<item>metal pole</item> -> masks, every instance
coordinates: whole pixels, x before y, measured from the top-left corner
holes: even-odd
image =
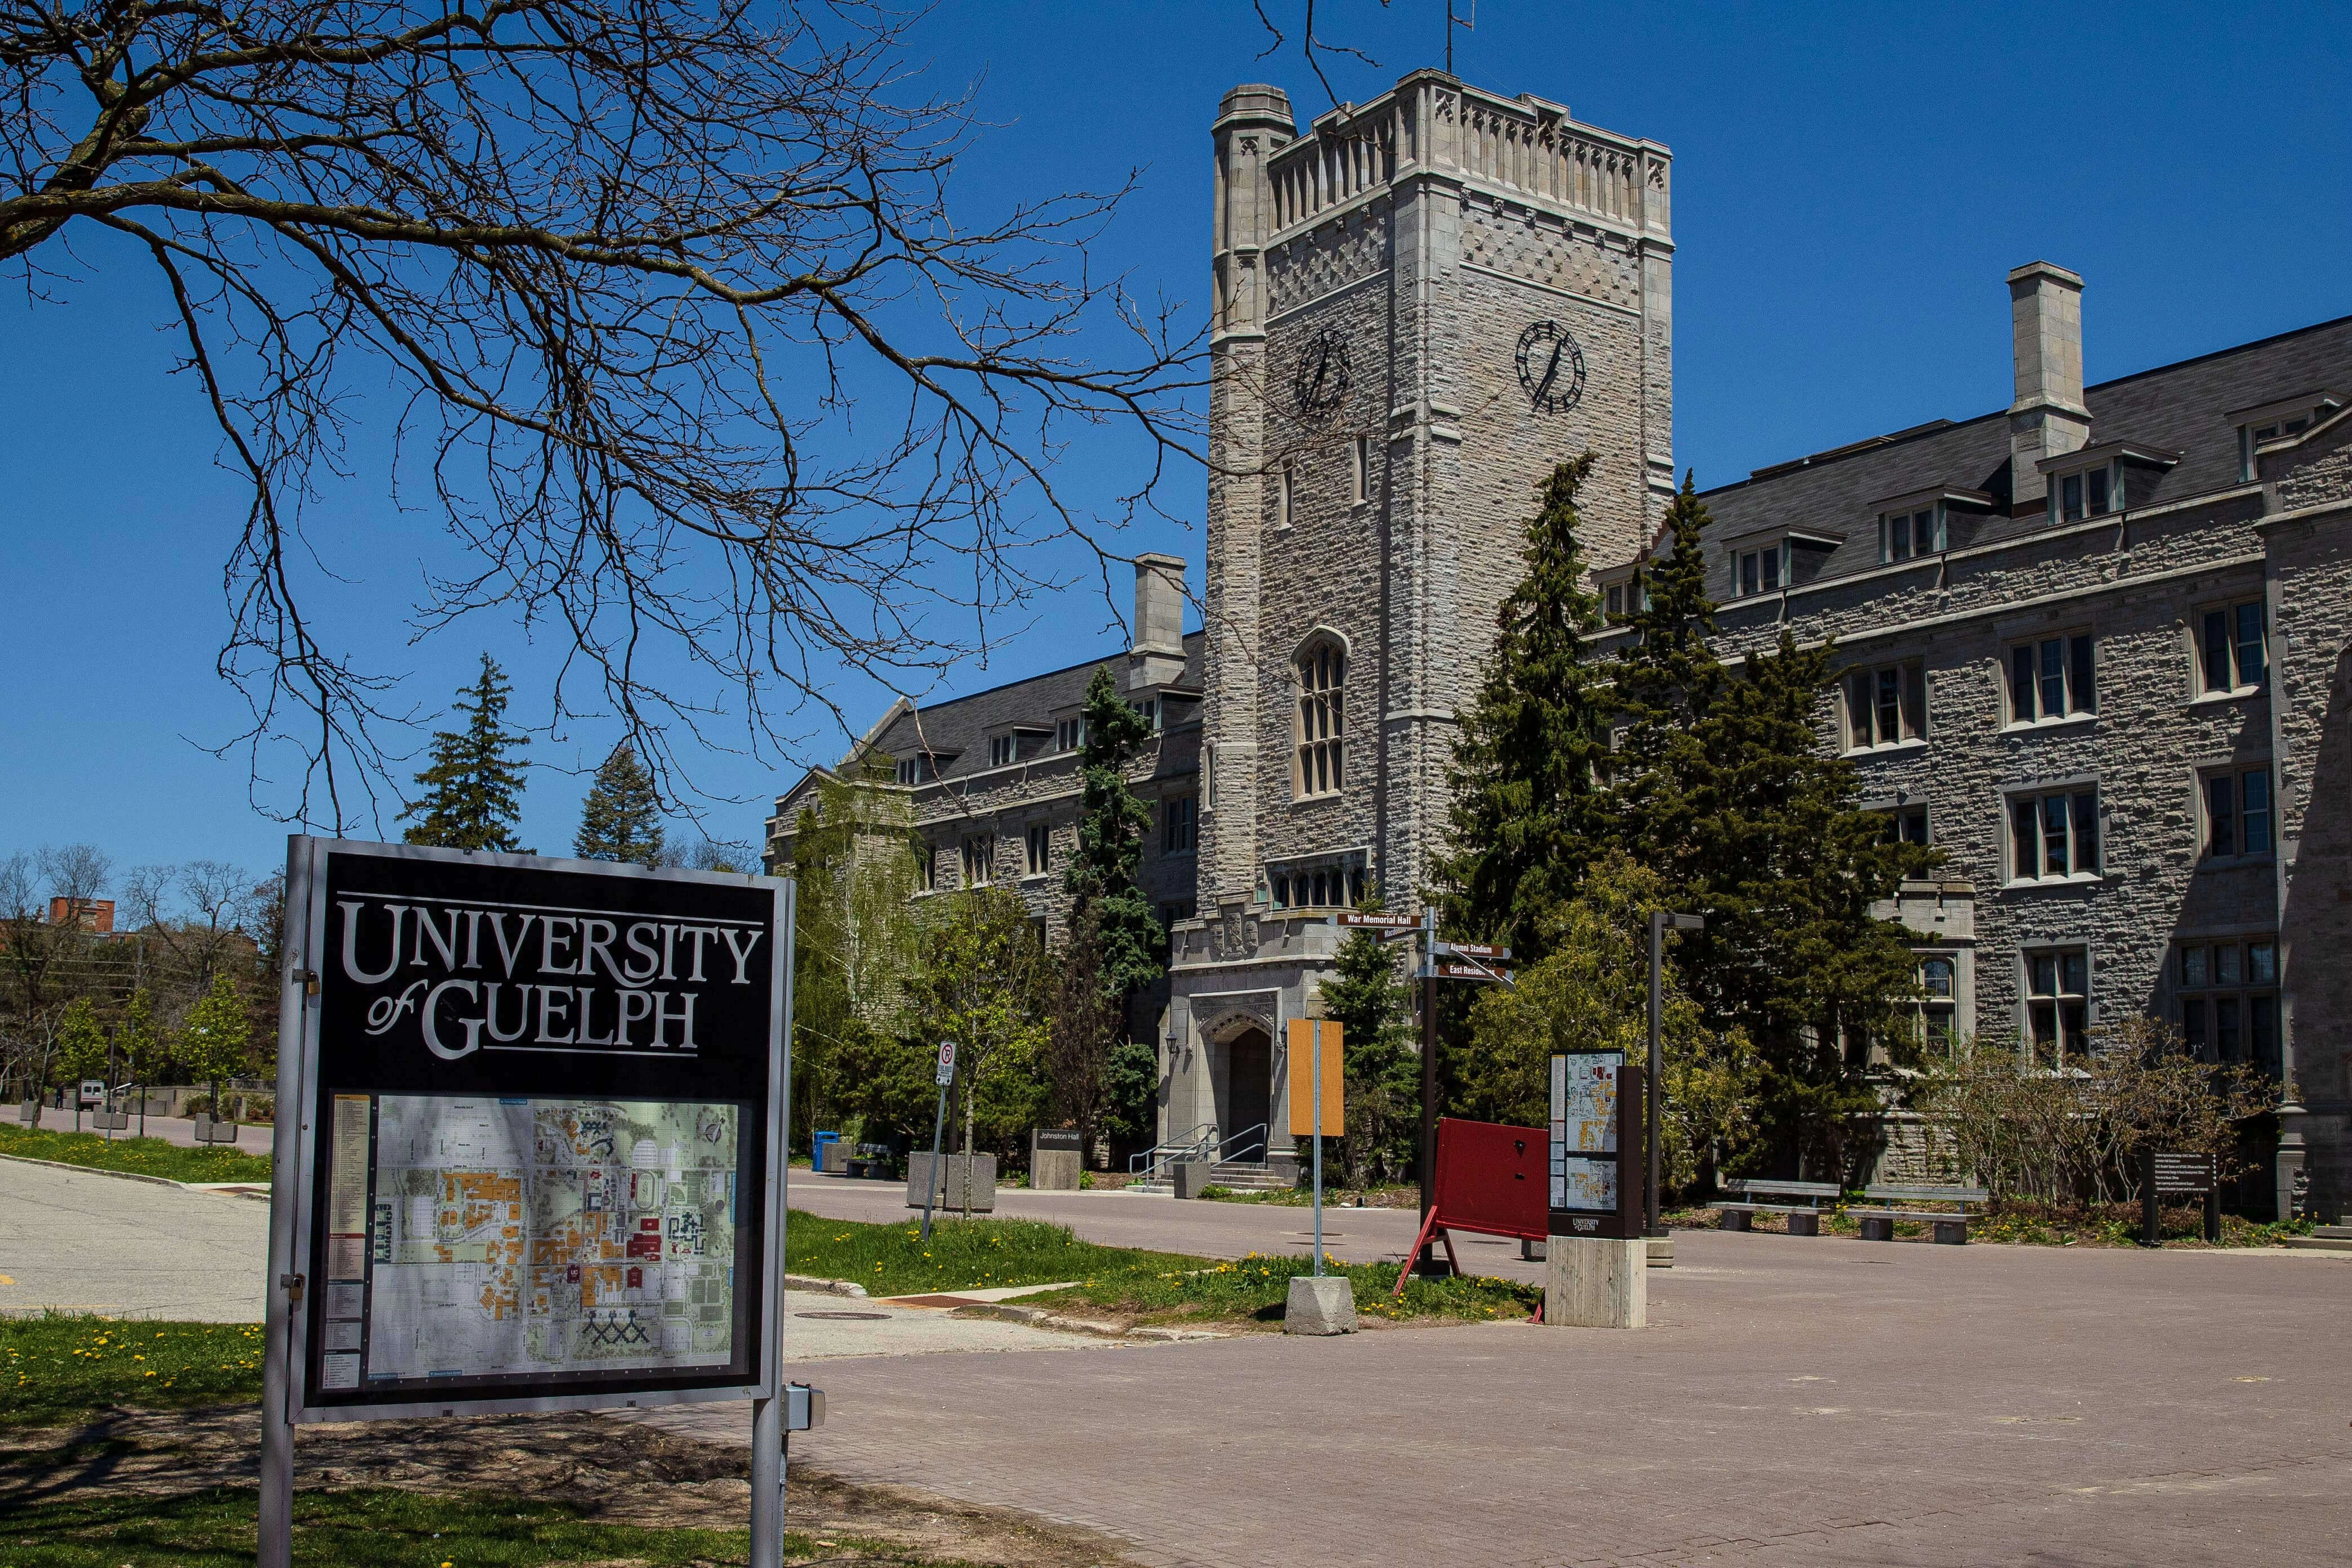
[[[927,1173],[924,1215],[921,1230],[921,1240],[928,1242],[931,1235],[933,1198],[942,1185],[940,1163],[945,1111],[949,1091],[949,1085],[940,1085],[931,1164]]]
[[[782,1076],[782,1115],[773,1135],[781,1140],[779,1189],[775,1201],[778,1220],[772,1238],[773,1258],[769,1266],[770,1293],[775,1328],[769,1350],[768,1368],[777,1387],[773,1397],[754,1400],[751,1515],[749,1562],[752,1568],[779,1568],[782,1561],[784,1492],[787,1478],[786,1418],[789,1394],[783,1385],[782,1359],[786,1307],[782,1285],[785,1275],[789,1184],[795,940],[797,884],[787,880],[784,895],[784,928],[779,960],[784,966],[781,1001]]]
[[[1319,1278],[1323,1275],[1322,1155],[1321,1079],[1321,1020],[1310,1021],[1310,1038],[1313,1058],[1311,1079],[1314,1101],[1312,1126],[1314,1133],[1313,1165],[1314,1241],[1314,1276]]]
[[[265,1343],[261,1407],[257,1562],[259,1568],[292,1568],[291,1517],[294,1485],[292,1373],[301,1336],[299,1320],[307,1283],[293,1271],[299,1212],[299,1176],[301,1120],[305,1115],[303,1074],[311,982],[310,950],[310,840],[293,836],[289,840],[285,910],[277,1093],[274,1114],[270,1223],[265,1279]]]
[[[1660,1090],[1663,1082],[1661,1030],[1663,1001],[1662,987],[1662,938],[1669,913],[1654,910],[1649,918],[1649,964],[1647,1068],[1644,1084],[1647,1105],[1646,1129],[1648,1144],[1644,1233],[1648,1236],[1662,1236],[1661,1211]]]
[[[1434,1201],[1433,1181],[1436,1138],[1436,1043],[1435,912],[1432,906],[1425,909],[1423,926],[1423,1021],[1419,1159],[1420,1214],[1424,1230]],[[1423,1277],[1436,1278],[1439,1273],[1434,1238],[1425,1241],[1419,1256],[1411,1263],[1414,1272]]]

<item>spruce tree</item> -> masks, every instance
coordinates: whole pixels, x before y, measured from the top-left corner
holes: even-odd
[[[415,777],[425,793],[404,810],[401,817],[418,819],[404,837],[409,844],[462,849],[530,853],[520,848],[516,836],[526,765],[518,755],[529,738],[505,730],[501,720],[509,700],[509,688],[498,663],[485,651],[478,681],[460,691],[454,711],[467,720],[462,730],[436,731],[431,750],[432,764]]]
[[[1076,906],[1087,910],[1098,934],[1102,984],[1107,995],[1120,1004],[1159,978],[1164,968],[1167,936],[1137,879],[1151,812],[1129,785],[1127,771],[1151,733],[1150,721],[1123,699],[1107,666],[1097,668],[1087,689],[1083,707],[1085,735],[1080,751],[1083,798],[1077,846],[1066,875],[1066,887]]]
[[[1400,949],[1382,941],[1377,931],[1359,927],[1338,943],[1331,975],[1321,984],[1320,994],[1326,1014],[1341,1024],[1348,1129],[1341,1144],[1347,1183],[1359,1188],[1382,1177],[1399,1177],[1411,1165],[1418,1117],[1419,1077],[1409,988],[1399,974]],[[1356,906],[1364,913],[1381,913],[1385,905],[1375,890]]]
[[[1939,852],[1892,839],[1880,816],[1859,809],[1853,764],[1827,753],[1816,721],[1821,701],[1837,677],[1840,659],[1831,645],[1801,649],[1785,629],[1777,649],[1750,656],[1738,678],[1726,679],[1690,730],[1692,764],[1671,776],[1652,808],[1674,825],[1675,847],[1654,849],[1676,908],[1704,910],[1707,925],[1685,939],[1680,963],[1691,994],[1717,1028],[1739,1028],[1757,1047],[1767,1077],[1761,1120],[1778,1163],[1835,1173],[1849,1154],[1844,1139],[1857,1114],[1880,1108],[1868,1081],[1871,1042],[1902,1054],[1908,1038],[1903,1003],[1915,987],[1910,936],[1896,921],[1874,918],[1870,907],[1941,860]]]
[[[617,745],[598,770],[583,803],[582,821],[572,846],[578,858],[640,864],[650,868],[661,865],[665,849],[659,798],[651,775],[627,741]]]
[[[1124,700],[1107,666],[1097,668],[1086,689],[1080,762],[1084,789],[1077,845],[1066,873],[1066,889],[1072,895],[1071,930],[1087,935],[1086,961],[1095,969],[1104,1007],[1097,1020],[1073,1002],[1056,1009],[1064,1036],[1055,1047],[1074,1070],[1086,1075],[1099,1070],[1101,1115],[1105,1128],[1132,1137],[1149,1132],[1158,1062],[1151,1044],[1126,1039],[1127,1005],[1135,994],[1159,978],[1164,969],[1167,936],[1138,880],[1150,811],[1128,784],[1128,770],[1152,732],[1149,719]],[[1068,1105],[1094,1098],[1083,1079],[1056,1089]],[[1083,1042],[1071,1032],[1090,1026],[1106,1031],[1099,1042]]]
[[[1441,919],[1463,935],[1505,942],[1524,960],[1539,958],[1557,912],[1570,899],[1611,832],[1600,774],[1607,752],[1605,717],[1610,700],[1604,668],[1591,656],[1591,638],[1600,626],[1599,602],[1585,586],[1575,496],[1595,460],[1590,453],[1557,467],[1538,488],[1539,510],[1526,530],[1525,577],[1500,607],[1495,648],[1482,690],[1461,718],[1452,766],[1451,851],[1433,860]]]
[[[1624,729],[1609,765],[1612,802],[1626,849],[1640,862],[1670,876],[1672,864],[1686,851],[1690,781],[1708,768],[1696,727],[1710,710],[1726,675],[1708,641],[1715,633],[1714,604],[1706,595],[1703,531],[1711,520],[1686,472],[1684,487],[1664,513],[1659,532],[1669,547],[1644,567],[1635,584],[1636,603],[1627,623],[1633,638],[1611,668],[1612,696]]]

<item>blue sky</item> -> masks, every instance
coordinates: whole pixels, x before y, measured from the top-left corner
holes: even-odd
[[[2010,398],[2005,270],[2042,257],[2084,273],[2086,356],[2095,381],[2352,312],[2352,36],[2343,6],[1593,6],[1488,0],[1456,41],[1456,73],[1488,88],[1567,102],[1577,120],[1665,142],[1675,153],[1676,457],[1707,487],[1768,463],[1931,418],[1988,412]],[[252,808],[289,800],[279,780],[250,787],[242,757],[208,754],[240,729],[240,701],[212,672],[224,623],[219,571],[245,510],[194,385],[174,375],[163,300],[131,258],[90,247],[81,276],[44,301],[0,299],[0,426],[8,432],[0,556],[12,673],[0,766],[0,850],[87,839],[128,864],[211,856],[262,868],[282,857],[284,827]],[[988,131],[965,164],[959,198],[983,211],[1020,197],[1108,184],[1140,169],[1139,189],[1097,251],[1097,263],[1200,309],[1205,288],[1208,125],[1222,90],[1243,79],[1282,84],[1304,119],[1329,103],[1296,51],[1254,60],[1266,41],[1247,4],[943,3],[919,34],[936,85],[974,79]],[[438,710],[486,647],[510,668],[521,721],[540,724],[560,645],[485,618],[411,647],[399,622],[437,523],[389,503],[379,426],[355,444],[351,476],[324,491],[311,518],[350,583],[332,602],[341,641],[402,678],[406,701]],[[1380,62],[1328,61],[1338,95],[1360,102],[1439,55],[1442,2],[1321,0],[1322,32]],[[965,690],[1071,662],[1110,637],[1099,592],[1081,586],[945,689]],[[812,728],[787,762],[716,752],[697,769],[720,837],[753,838],[768,796],[804,761],[837,755],[843,736]],[[525,837],[551,852],[569,845],[584,777],[618,731],[592,715],[534,752],[548,765],[526,795]],[[1202,560],[1202,482],[1185,478],[1173,522],[1133,530],[1119,545]],[[1075,487],[1108,490],[1128,454],[1111,441],[1070,455]],[[880,694],[844,686],[851,710],[879,709]]]

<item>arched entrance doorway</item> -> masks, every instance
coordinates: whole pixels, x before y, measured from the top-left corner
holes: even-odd
[[[1255,1024],[1236,1031],[1224,1043],[1224,1071],[1216,1086],[1220,1132],[1228,1140],[1269,1122],[1272,1110],[1272,1047],[1269,1034]],[[1237,1146],[1228,1146],[1232,1157],[1263,1160],[1268,1133],[1261,1130],[1252,1141],[1258,1144],[1255,1152]]]

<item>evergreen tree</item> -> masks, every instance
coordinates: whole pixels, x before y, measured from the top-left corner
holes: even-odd
[[[1538,489],[1540,507],[1526,529],[1526,576],[1501,606],[1494,651],[1480,694],[1461,718],[1452,766],[1451,851],[1433,861],[1440,915],[1449,928],[1467,936],[1505,942],[1525,962],[1539,957],[1555,917],[1612,833],[1602,794],[1608,699],[1603,668],[1591,658],[1590,638],[1599,627],[1598,602],[1583,584],[1585,571],[1577,538],[1576,494],[1595,460],[1590,453],[1557,467]]]
[[[1097,1011],[1070,997],[1056,1005],[1055,1067],[1077,1075],[1069,1084],[1055,1083],[1057,1099],[1074,1108],[1098,1099],[1103,1129],[1131,1138],[1150,1130],[1158,1063],[1152,1046],[1127,1038],[1127,1004],[1164,972],[1167,935],[1137,879],[1151,812],[1129,785],[1128,770],[1151,734],[1150,721],[1121,696],[1107,665],[1097,668],[1085,692],[1080,760],[1084,793],[1076,847],[1066,873],[1066,889],[1072,896],[1069,929],[1087,944],[1078,959],[1092,968],[1104,1006]],[[1081,1037],[1085,1028],[1101,1031],[1091,1040]]]
[[[650,868],[662,865],[665,848],[660,804],[651,775],[627,741],[616,746],[597,772],[583,803],[582,820],[574,839],[573,851],[579,858],[638,864]]]
[[[1102,980],[1102,945],[1093,903],[1075,910],[1067,938],[1055,958],[1055,996],[1048,1039],[1047,1061],[1053,1111],[1080,1131],[1081,1151],[1090,1159],[1097,1137],[1115,1115],[1110,1044],[1120,1022],[1114,998],[1108,994]]]
[[[1408,949],[1384,942],[1374,930],[1357,928],[1338,944],[1331,974],[1319,987],[1325,1013],[1341,1024],[1348,1131],[1340,1143],[1347,1184],[1360,1188],[1376,1180],[1399,1178],[1412,1164],[1419,1107],[1418,1054],[1413,1037],[1410,991],[1399,973],[1400,958]],[[1385,904],[1374,890],[1356,906],[1364,913],[1381,913]]]
[[[1635,585],[1636,604],[1627,621],[1634,638],[1611,668],[1612,696],[1625,728],[1609,766],[1612,803],[1626,848],[1642,863],[1666,873],[1687,850],[1691,782],[1709,768],[1696,729],[1721,689],[1726,674],[1708,640],[1715,633],[1715,605],[1706,595],[1702,531],[1711,519],[1686,472],[1684,487],[1666,511],[1659,532],[1672,542],[1666,552],[1645,566]]]
[[[1150,721],[1122,698],[1107,665],[1097,668],[1087,689],[1083,707],[1085,732],[1080,751],[1083,798],[1077,846],[1066,875],[1066,887],[1074,900],[1073,921],[1082,909],[1095,923],[1101,949],[1100,973],[1105,994],[1119,1005],[1159,978],[1164,968],[1167,936],[1138,880],[1145,835],[1152,823],[1150,809],[1129,787],[1127,772],[1151,733]]]
[[[529,743],[526,736],[504,730],[502,717],[509,700],[509,688],[497,662],[486,651],[478,681],[459,692],[455,712],[466,718],[462,730],[435,732],[431,765],[415,776],[425,794],[404,809],[401,817],[419,819],[404,836],[409,844],[465,849],[520,852],[515,834],[526,776],[518,753]]]
[[[1659,809],[1679,844],[1658,853],[1675,908],[1703,910],[1707,926],[1685,940],[1682,967],[1690,990],[1716,1028],[1738,1028],[1758,1048],[1767,1078],[1760,1114],[1775,1162],[1835,1174],[1848,1161],[1847,1131],[1880,1103],[1868,1080],[1873,1042],[1901,1057],[1908,1040],[1903,1001],[1914,993],[1916,959],[1904,927],[1872,916],[1871,906],[1940,861],[1940,853],[1892,839],[1880,816],[1859,809],[1853,764],[1826,753],[1815,715],[1839,668],[1831,645],[1803,650],[1784,629],[1777,650],[1750,656],[1739,678],[1727,679],[1690,730],[1692,764],[1672,778]]]

